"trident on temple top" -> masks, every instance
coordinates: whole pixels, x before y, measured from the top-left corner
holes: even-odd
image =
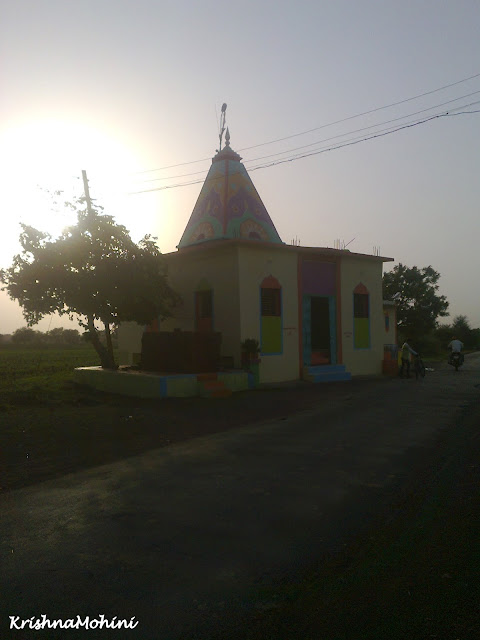
[[[223,103],[221,110],[220,130],[219,135],[219,149],[218,151],[220,152],[222,148],[222,140],[225,129],[225,125],[226,115],[227,104]]]

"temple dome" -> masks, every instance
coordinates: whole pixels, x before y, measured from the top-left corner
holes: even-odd
[[[241,239],[277,243],[283,243],[256,189],[241,160],[240,155],[231,149],[229,143],[229,133],[227,129],[226,144],[214,157],[210,168],[192,213],[179,243],[179,249],[199,243],[222,239]]]

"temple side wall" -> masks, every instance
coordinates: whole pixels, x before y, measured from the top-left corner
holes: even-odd
[[[121,323],[117,330],[118,338],[119,351],[118,358],[118,365],[126,365],[130,366],[139,364],[141,352],[141,343],[144,327],[134,322]]]
[[[300,379],[299,329],[298,255],[296,251],[288,251],[253,243],[247,246],[242,245],[219,247],[167,254],[170,284],[182,297],[183,303],[175,312],[175,316],[161,323],[160,330],[169,331],[176,329],[188,331],[195,330],[195,292],[207,288],[213,290],[213,330],[222,333],[221,355],[230,360],[236,368],[241,368],[241,342],[251,337],[262,343],[262,326],[275,326],[276,331],[281,327],[280,347],[276,353],[260,353],[259,379],[261,383],[271,383]],[[339,277],[336,292],[340,297],[340,316],[337,341],[341,349],[341,361],[352,375],[377,375],[381,373],[384,356],[384,344],[395,342],[395,321],[391,317],[389,331],[386,330],[382,291],[382,261],[349,255],[340,255]],[[359,285],[365,287],[369,294],[368,348],[355,348],[354,292]],[[127,323],[119,328],[120,364],[135,364],[140,353],[143,328],[133,323]],[[281,318],[261,318],[261,284],[267,278],[274,278],[281,287]]]
[[[240,320],[240,341],[250,338],[257,339],[261,344],[261,320],[260,287],[264,279],[273,276],[281,285],[282,314],[281,319],[281,352],[274,355],[260,354],[260,383],[266,383],[299,379],[298,290],[297,275],[297,256],[295,252],[287,252],[253,245],[252,247],[239,247],[239,278]]]
[[[189,331],[195,331],[195,292],[208,287],[213,290],[213,330],[222,332],[221,356],[233,358],[236,367],[240,366],[240,317],[238,282],[238,264],[237,251],[231,247],[225,250],[209,251],[205,250],[167,255],[166,257],[169,267],[169,282],[173,289],[179,293],[182,298],[182,305],[176,309],[174,317],[167,319],[161,323],[160,330],[167,331],[178,329]]]
[[[370,262],[364,259],[355,259],[355,257],[342,256],[340,273],[341,283],[341,331],[343,358],[343,362],[352,375],[373,375],[380,374],[382,370],[383,353],[385,332],[384,323],[382,288],[382,263],[378,261]],[[369,326],[370,344],[369,348],[354,348],[354,310],[353,306],[354,290],[359,284],[363,284],[369,292],[369,313],[370,321]]]

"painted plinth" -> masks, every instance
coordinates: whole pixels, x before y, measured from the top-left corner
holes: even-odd
[[[106,370],[99,367],[82,367],[74,370],[74,382],[85,385],[100,391],[133,397],[148,398],[185,397],[203,396],[208,397],[220,397],[238,391],[246,390],[252,386],[248,373],[241,371],[224,372],[216,374],[212,374],[217,382],[216,388],[217,392],[222,388],[228,393],[211,393],[200,375],[194,374],[162,375],[122,369],[115,371]]]

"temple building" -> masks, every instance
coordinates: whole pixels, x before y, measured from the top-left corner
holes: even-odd
[[[183,302],[171,319],[149,326],[148,331],[214,332],[221,335],[220,351],[222,367],[232,370],[242,369],[242,345],[247,341],[259,341],[258,378],[261,384],[303,379],[314,381],[347,380],[350,376],[380,374],[385,356],[385,346],[396,342],[395,306],[382,303],[382,264],[394,259],[355,253],[342,249],[288,245],[282,241],[239,155],[231,149],[228,128],[225,144],[216,154],[176,251],[165,255],[168,266],[170,285],[181,295]],[[142,338],[145,328],[129,324],[119,328],[120,364],[139,363]]]

